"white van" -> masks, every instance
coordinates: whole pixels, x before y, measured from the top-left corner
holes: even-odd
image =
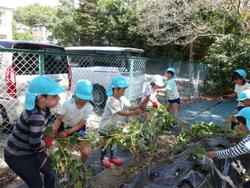
[[[106,93],[107,89],[111,82],[113,76],[118,75],[122,75],[126,78],[130,85],[125,94],[131,101],[139,100],[142,96],[144,79],[145,63],[138,58],[141,57],[145,50],[135,48],[115,47],[106,47],[84,46],[79,46],[77,47],[65,47],[68,56],[69,62],[72,67],[72,87],[80,79],[87,79],[93,84],[94,88],[94,100],[93,102],[95,107],[104,107],[107,98]]]
[[[61,53],[65,53],[65,49],[60,46],[50,44],[38,43],[27,41],[20,41],[0,40],[0,56],[0,126],[1,124],[0,131],[4,127],[11,127],[15,122],[23,109],[24,98],[24,94],[28,84],[33,78],[40,74],[43,74],[51,77],[57,81],[61,85],[68,90],[70,90],[71,84],[71,71],[70,67],[68,63],[67,56],[62,56]],[[44,67],[41,67],[42,64],[39,64],[39,60],[41,62],[43,58],[44,63]],[[65,93],[64,96],[66,98]]]

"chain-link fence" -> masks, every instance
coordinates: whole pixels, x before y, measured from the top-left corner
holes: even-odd
[[[181,95],[190,97],[197,94],[205,75],[206,69],[204,65],[200,63],[195,63],[191,64],[184,62],[176,63],[128,56],[84,55],[77,53],[66,53],[63,48],[55,47],[51,47],[45,50],[39,51],[8,49],[0,48],[0,132],[10,132],[18,117],[21,113],[23,109],[25,91],[30,81],[38,75],[45,75],[50,76],[66,89],[64,93],[60,95],[60,103],[71,97],[74,93],[76,82],[80,79],[87,79],[94,85],[94,92],[93,90],[94,100],[91,102],[94,107],[95,112],[94,116],[100,117],[100,113],[104,108],[107,97],[106,92],[113,76],[118,75],[123,75],[129,83],[129,87],[126,91],[125,95],[129,98],[131,102],[138,102],[142,96],[143,90],[151,75],[158,74],[164,75],[166,69],[171,66],[175,67],[177,71],[177,82]],[[3,148],[6,142],[7,135],[2,135],[0,145],[0,169],[7,166],[3,161]],[[53,109],[52,113],[56,113],[57,109]]]
[[[91,102],[97,115],[103,110],[107,97],[106,92],[111,82],[113,76],[118,75],[123,75],[129,83],[129,87],[126,91],[126,95],[133,103],[141,99],[143,89],[145,66],[146,59],[138,57],[107,56],[85,55],[74,53],[66,53],[63,48],[51,47],[43,51],[20,50],[14,49],[8,49],[0,48],[0,128],[0,132],[10,132],[18,117],[23,110],[24,98],[25,92],[28,85],[31,80],[38,75],[46,75],[54,79],[67,90],[64,93],[60,95],[60,102],[61,104],[67,99],[71,97],[74,93],[76,82],[80,79],[88,79],[93,85],[94,91],[93,89],[94,100]],[[6,142],[7,135],[4,140],[2,135],[1,137],[0,154],[0,168],[7,165],[3,161],[3,148]],[[53,109],[52,113],[56,113],[57,109]]]
[[[100,111],[104,108],[107,97],[106,92],[111,82],[113,76],[118,75],[123,75],[129,83],[129,87],[126,91],[126,95],[131,101],[135,101],[141,98],[143,89],[145,65],[146,60],[142,58],[130,57],[108,56],[100,56],[84,55],[73,53],[64,53],[56,51],[52,52],[43,52],[24,50],[16,50],[0,49],[0,62],[1,66],[0,73],[0,80],[1,84],[0,89],[0,119],[1,129],[8,130],[23,110],[24,96],[25,91],[30,81],[37,75],[47,75],[58,81],[67,91],[60,96],[61,103],[74,94],[76,82],[80,79],[88,79],[93,85],[94,91],[93,89],[94,100],[91,102],[96,112]]]
[[[176,80],[178,89],[180,93],[181,97],[189,97],[187,98],[198,96],[200,91],[204,88],[204,84],[205,76],[207,72],[207,65],[201,62],[195,62],[191,63],[183,61],[178,62],[174,61],[158,59],[148,59],[146,66],[145,74],[147,75],[151,75],[158,74],[164,75],[167,68],[169,67],[173,67],[176,69],[176,73],[177,77]]]

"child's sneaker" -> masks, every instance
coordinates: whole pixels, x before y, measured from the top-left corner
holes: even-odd
[[[117,166],[121,166],[122,165],[122,161],[116,157],[112,157],[110,160],[110,162]]]
[[[113,164],[111,163],[107,157],[106,157],[101,161],[101,165],[104,167],[108,168],[112,167]]]

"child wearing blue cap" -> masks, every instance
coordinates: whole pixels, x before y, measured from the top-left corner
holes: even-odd
[[[232,81],[233,81],[235,85],[234,92],[230,94],[227,94],[223,95],[223,98],[226,98],[239,97],[240,93],[245,90],[249,90],[250,89],[250,85],[246,80],[247,74],[245,70],[241,69],[238,69],[234,71],[232,77]],[[231,114],[235,114],[243,108],[244,108],[244,106],[240,101],[237,106],[237,109]],[[233,130],[237,123],[235,119],[236,118],[232,118],[232,122],[231,127]]]
[[[245,154],[250,153],[249,145],[250,137],[249,132],[250,134],[250,107],[246,107],[238,112],[235,116],[237,119],[238,120],[240,129],[244,132],[245,135],[247,135],[242,141],[235,146],[229,148],[224,150],[218,151],[209,151],[207,155],[211,158],[217,158],[221,159],[232,158]]]
[[[116,76],[112,78],[112,82],[108,89],[107,94],[109,96],[106,102],[106,105],[101,120],[99,124],[99,131],[101,136],[104,136],[103,141],[101,145],[101,163],[103,167],[111,167],[113,164],[118,166],[122,164],[122,161],[118,158],[116,157],[115,152],[116,149],[110,145],[108,147],[110,151],[110,158],[106,157],[107,150],[105,147],[105,136],[108,136],[109,132],[110,131],[120,126],[122,122],[121,119],[122,116],[129,116],[138,115],[142,113],[141,108],[143,108],[145,104],[136,105],[132,106],[129,101],[124,95],[125,90],[128,86],[127,82],[123,76]],[[129,110],[130,111],[125,111],[124,109],[126,106]]]
[[[58,113],[58,115],[54,123],[53,128],[53,136],[55,137],[57,135],[58,131],[60,135],[66,138],[74,133],[78,133],[78,136],[84,136],[86,129],[86,123],[88,119],[90,114],[93,112],[93,108],[89,101],[93,99],[93,87],[91,83],[87,80],[79,80],[76,85],[75,96],[72,98],[64,102],[61,109]],[[90,149],[87,142],[83,141],[81,141],[78,143],[81,154],[81,161],[84,163],[87,159],[90,152]],[[65,130],[65,129],[67,125],[68,130]]]
[[[156,97],[161,88],[165,85],[163,79],[164,78],[160,75],[154,75],[149,85],[147,85],[143,95],[142,101],[147,105],[153,106],[154,108],[158,108],[159,104],[157,97]]]
[[[165,82],[168,99],[168,104],[167,108],[168,112],[172,114],[176,117],[178,117],[178,108],[180,104],[180,97],[175,80],[176,76],[176,72],[175,68],[171,67],[169,67],[166,71],[165,73],[166,77],[166,82]]]
[[[246,107],[250,107],[250,90],[245,90],[243,91],[242,91],[237,99],[237,101],[238,101],[244,105]]]
[[[42,188],[43,187],[50,188],[54,187],[55,179],[55,172],[52,168],[50,160],[44,151],[45,148],[49,148],[52,144],[53,137],[43,137],[43,132],[46,128],[46,123],[50,115],[50,108],[54,107],[58,104],[60,97],[57,95],[65,90],[57,84],[57,82],[50,78],[45,76],[38,76],[31,81],[26,91],[25,98],[24,110],[18,119],[4,149],[4,155],[5,161],[12,170],[30,187]],[[43,181],[40,172],[44,175]]]

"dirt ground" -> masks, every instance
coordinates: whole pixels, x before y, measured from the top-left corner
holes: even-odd
[[[92,183],[93,188],[102,188],[106,187],[111,188],[118,188],[125,184],[127,182],[128,178],[123,172],[124,172],[124,168],[122,167],[117,167],[109,169],[104,169],[101,173],[96,176],[93,181],[95,183]]]

